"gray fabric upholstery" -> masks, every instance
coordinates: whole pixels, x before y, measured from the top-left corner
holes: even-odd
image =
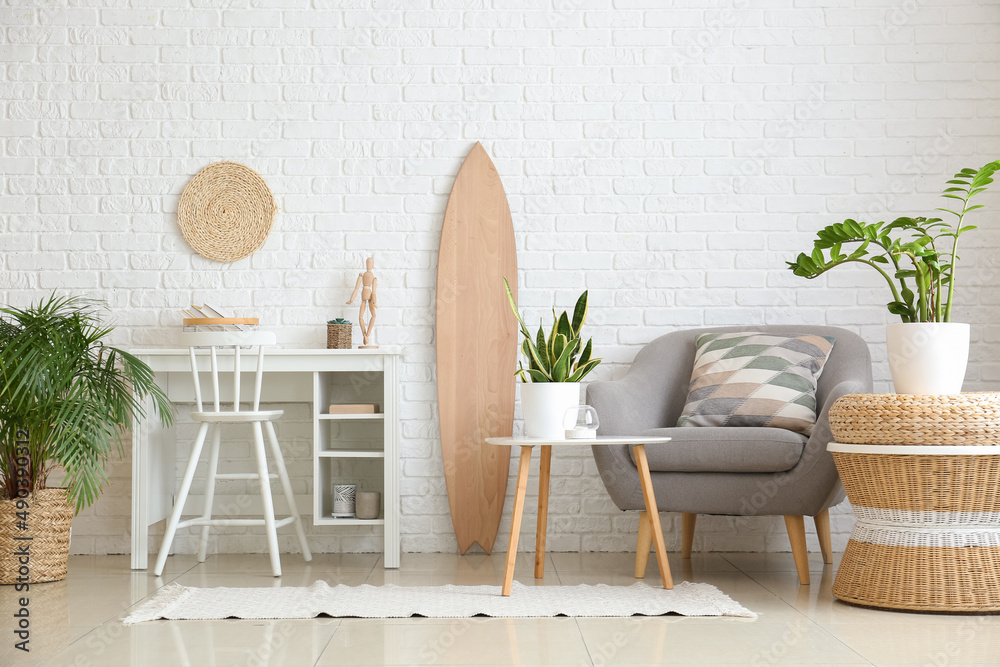
[[[809,332],[837,339],[817,386],[818,420],[795,466],[780,472],[654,472],[651,477],[660,511],[729,515],[814,515],[844,499],[845,495],[831,456],[825,447],[832,440],[827,415],[834,400],[847,393],[872,392],[871,359],[867,344],[857,335],[844,329],[827,326],[779,325],[757,327],[740,326],[679,331],[661,336],[640,350],[625,377],[617,381],[591,383],[587,389],[587,402],[598,410],[602,435],[628,435],[674,426],[684,406],[695,352],[694,340],[701,333],[755,330],[785,334]],[[622,510],[645,509],[636,467],[628,447],[624,446],[593,446],[593,452],[599,472],[612,500]]]
[[[782,428],[758,427],[674,427],[644,431],[644,435],[672,437],[671,443],[646,446],[646,450],[649,467],[652,472],[727,472],[731,473],[780,472],[791,469],[799,460],[807,440],[806,436]],[[634,459],[633,451],[629,447],[629,454]]]

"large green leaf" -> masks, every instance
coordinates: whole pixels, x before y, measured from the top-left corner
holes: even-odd
[[[580,339],[574,339],[566,344],[557,360],[553,365],[552,374],[552,379],[556,382],[567,382],[570,376],[570,367],[572,356],[576,349],[580,343]]]
[[[547,352],[547,345],[543,329],[540,324],[536,336],[534,356],[538,361],[539,367],[546,371],[549,371],[551,367]]]
[[[550,367],[544,357],[531,342],[529,338],[522,341],[522,352],[529,360],[529,368],[538,370],[544,373],[548,373]]]
[[[564,311],[557,320],[557,332],[569,339],[577,337],[571,324],[567,313]]]
[[[578,337],[585,322],[588,310],[588,291],[584,291],[578,299],[574,307],[572,322],[572,330],[574,335]]]
[[[579,382],[603,360],[598,358],[596,359],[592,359],[585,363],[578,364],[575,370],[570,377],[568,381],[573,382]]]
[[[557,333],[553,338],[553,343],[552,347],[553,351],[553,356],[555,360],[559,360],[561,357],[568,344],[569,338],[561,333]],[[553,370],[555,373],[555,362],[553,365]]]
[[[531,338],[527,328],[519,312],[507,279],[504,276],[503,281],[510,306],[520,326],[522,335],[526,337]]]

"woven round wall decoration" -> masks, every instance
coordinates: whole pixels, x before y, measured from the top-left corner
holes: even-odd
[[[258,173],[242,164],[225,161],[209,165],[196,174],[183,190],[178,205],[178,222],[185,240],[202,256],[220,262],[233,262],[248,256],[261,247],[270,233],[277,207],[272,193],[263,179]]]

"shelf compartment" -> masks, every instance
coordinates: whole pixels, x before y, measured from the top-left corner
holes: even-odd
[[[313,525],[339,525],[343,526],[348,525],[360,526],[371,525],[384,525],[386,521],[382,518],[369,520],[353,518],[314,517]]]
[[[398,374],[396,356],[376,355],[378,363],[338,368],[324,366],[313,373],[312,419],[313,441],[313,525],[326,527],[347,526],[355,527],[376,526],[372,533],[383,532],[385,568],[399,568],[399,535]],[[382,492],[382,511],[378,519],[369,520],[336,518],[332,516],[332,486],[333,482],[357,484],[360,490]],[[377,404],[382,412],[329,414],[328,409],[332,405]]]
[[[385,451],[377,450],[339,450],[333,449],[331,450],[325,450],[317,453],[317,456],[324,458],[385,458]]]
[[[377,413],[373,414],[369,413],[370,414],[320,414],[316,416],[320,420],[330,420],[334,421],[339,420],[362,421],[373,421],[384,420],[384,413]]]

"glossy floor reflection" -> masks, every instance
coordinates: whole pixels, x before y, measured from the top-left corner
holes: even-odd
[[[799,587],[791,554],[711,554],[684,561],[675,553],[669,556],[674,579],[711,583],[759,615],[758,619],[669,617],[609,619],[328,619],[269,621],[159,621],[126,628],[120,622],[131,607],[171,581],[193,586],[304,586],[321,579],[331,584],[464,585],[501,585],[504,564],[503,555],[404,554],[400,570],[385,571],[377,554],[319,554],[308,564],[291,555],[283,558],[284,577],[273,579],[267,555],[219,555],[200,564],[191,556],[171,556],[162,578],[130,570],[128,556],[71,556],[68,579],[31,588],[31,654],[14,651],[6,623],[0,665],[112,666],[311,665],[898,665],[1000,665],[1000,617],[921,614],[872,610],[843,604],[830,595],[836,566],[824,566],[816,553],[810,556],[813,585]],[[544,580],[534,580],[532,553],[519,554],[515,577],[525,584],[545,585],[589,583],[632,584],[633,554],[549,553]],[[0,587],[0,618],[11,619],[18,597],[11,587]],[[652,557],[645,580],[654,584],[658,573]]]

